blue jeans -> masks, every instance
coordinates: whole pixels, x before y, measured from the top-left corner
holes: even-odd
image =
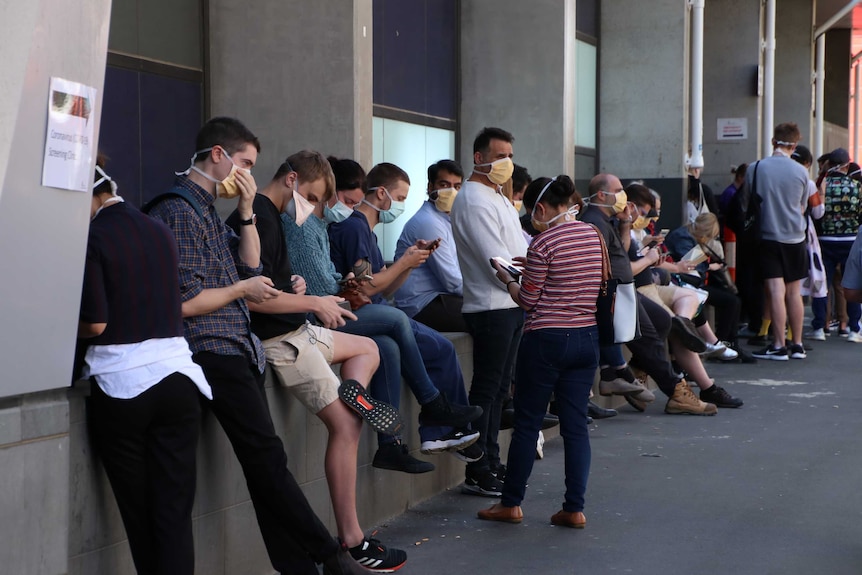
[[[347,323],[337,331],[370,337],[377,343],[380,356],[380,366],[372,378],[369,388],[370,395],[399,408],[402,375],[420,405],[430,402],[442,392],[451,403],[467,404],[466,392],[454,347],[448,340],[435,331],[410,319],[401,310],[387,305],[367,304],[354,312],[358,319]],[[421,440],[435,439],[447,433],[451,428],[419,426]],[[380,434],[377,441],[382,444],[394,442],[396,438]]]
[[[563,509],[570,513],[584,510],[584,497],[589,473],[591,453],[586,420],[590,389],[593,383],[599,358],[598,329],[593,326],[579,329],[544,329],[525,332],[521,340],[517,361],[517,372],[514,400],[514,428],[507,461],[507,471],[501,502],[505,507],[520,505],[525,495],[526,487],[535,459],[537,439],[551,394],[555,394],[564,446],[566,492]]]
[[[469,395],[469,404],[482,407],[483,415],[472,424],[474,429],[480,432],[479,445],[486,455],[479,461],[467,464],[467,476],[476,477],[492,467],[500,464],[500,453],[498,437],[503,402],[508,395],[512,371],[524,320],[524,312],[519,308],[506,309],[464,314],[464,318],[473,339],[473,377]]]
[[[820,245],[827,282],[827,286],[832,289],[834,276],[839,264],[843,270],[846,265],[850,250],[852,246],[853,241],[821,241]],[[811,325],[813,329],[822,329],[826,327],[827,305],[828,298],[812,298],[812,307],[813,317]],[[862,304],[847,301],[848,326],[850,330],[858,332],[860,328],[860,318],[862,318]]]

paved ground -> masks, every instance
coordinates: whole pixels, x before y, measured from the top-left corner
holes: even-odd
[[[402,571],[405,575],[446,574],[692,574],[862,574],[862,488],[862,346],[833,336],[810,352],[807,360],[783,362],[762,361],[755,365],[708,365],[711,375],[746,404],[739,410],[721,410],[715,417],[665,416],[660,398],[644,415],[622,406],[619,416],[592,425],[592,469],[587,494],[587,529],[574,530],[550,526],[549,517],[561,507],[563,485],[562,446],[558,438],[545,446],[545,459],[536,463],[524,503],[525,522],[515,525],[478,521],[475,512],[496,500],[460,494],[457,488],[441,494],[380,527],[379,537],[388,544],[406,549],[410,558]]]

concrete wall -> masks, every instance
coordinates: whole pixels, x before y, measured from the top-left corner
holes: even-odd
[[[367,167],[372,162],[372,0],[319,0],[312,2],[261,0],[251,9],[244,4],[222,0],[211,0],[209,4],[209,69],[211,114],[237,116],[260,138],[263,149],[255,174],[259,184],[267,182],[287,155],[305,148],[355,159]]]
[[[33,0],[26,2],[0,3],[0,50],[6,62],[0,89],[0,247],[0,266],[5,271],[0,287],[0,316],[4,325],[0,355],[3,376],[0,380],[0,398],[64,385],[70,379],[89,217],[90,194],[41,186],[47,124],[50,78],[55,76],[96,87],[97,95],[89,122],[95,122],[94,135],[97,140],[108,36],[110,0],[95,0],[82,5]]]
[[[784,122],[795,122],[799,125],[803,138],[801,142],[813,150],[813,76],[814,55],[813,40],[813,3],[808,0],[785,0],[777,3],[776,24],[776,37],[774,119],[776,124]]]
[[[756,94],[757,73],[760,55],[760,4],[744,0],[709,0],[705,9],[704,62],[704,162],[703,181],[719,194],[732,180],[729,167],[752,161],[759,156],[759,100]],[[719,141],[717,131],[717,118],[746,118],[748,122],[748,136],[747,140]]]
[[[529,2],[490,0],[470,0],[461,2],[461,96],[459,132],[461,161],[468,171],[472,166],[472,144],[477,133],[486,125],[507,129],[515,136],[514,153],[516,162],[526,166],[534,177],[574,172],[574,146],[575,0],[534,0]]]

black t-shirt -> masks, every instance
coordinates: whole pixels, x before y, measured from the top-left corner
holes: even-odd
[[[595,206],[587,206],[582,216],[581,221],[592,224],[596,227],[603,236],[608,249],[612,277],[623,283],[629,283],[633,281],[632,269],[628,255],[623,245],[618,231],[612,221],[612,217],[605,214],[602,210]]]
[[[262,274],[272,280],[275,288],[288,293],[294,293],[291,283],[292,271],[287,250],[285,237],[279,212],[270,199],[261,194],[256,194],[253,205],[253,210],[256,215],[256,225],[260,240],[260,258],[263,269]],[[267,314],[251,312],[251,330],[262,340],[279,336],[294,331],[306,322],[306,313],[280,314]],[[225,222],[235,230],[238,235],[242,232],[238,213],[235,209]]]

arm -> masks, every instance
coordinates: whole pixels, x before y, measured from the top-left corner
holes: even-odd
[[[243,267],[256,268],[260,265],[260,239],[255,225],[240,226],[240,234],[236,241],[231,246],[237,268],[241,275],[253,275],[244,272]],[[237,206],[238,217],[242,220],[247,220],[253,217],[253,203],[257,188],[253,178],[250,173],[243,170],[236,170],[236,181],[241,194]],[[224,224],[225,230],[229,228]]]
[[[92,232],[89,238],[85,262],[84,279],[82,289],[82,297],[77,334],[78,338],[85,339],[93,338],[102,334],[107,327],[108,313],[108,307],[107,294],[105,288],[105,280],[101,263],[102,260]]]
[[[632,271],[633,275],[637,275],[645,269],[655,264],[660,258],[660,254],[659,250],[655,248],[651,248],[644,253],[644,256],[631,262]]]
[[[273,287],[272,281],[264,276],[254,276],[226,287],[202,289],[195,295],[182,302],[182,314],[183,318],[204,315],[226,306],[236,299],[244,298],[251,302],[263,302],[274,298],[283,293]]]
[[[338,303],[345,299],[334,296],[322,296],[324,297],[292,294],[281,292],[279,296],[262,303],[249,302],[248,306],[251,311],[259,313],[272,314],[307,313],[312,313],[330,330],[344,325],[346,320],[356,320],[356,316],[350,311],[340,307]]]
[[[372,296],[381,293],[388,297],[400,288],[412,270],[425,262],[430,254],[429,250],[421,250],[414,245],[407,249],[402,257],[393,263],[391,267],[384,267],[373,275],[373,280],[363,284],[363,290],[367,295]],[[357,260],[356,267],[362,265],[362,260]]]
[[[86,323],[79,320],[77,335],[79,339],[87,339],[96,337],[102,334],[105,330],[107,326],[107,323]]]

